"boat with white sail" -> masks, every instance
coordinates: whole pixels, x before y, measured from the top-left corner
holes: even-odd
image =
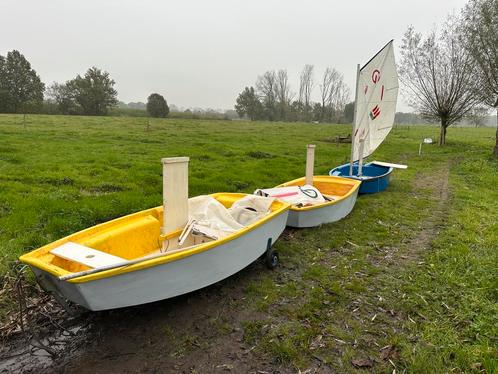
[[[383,142],[393,127],[398,94],[398,78],[396,66],[392,39],[369,61],[363,67],[357,66],[357,77],[350,163],[331,169],[328,175],[349,178],[361,181],[360,193],[375,193],[385,190],[389,183],[390,176],[394,168],[406,169],[407,165],[375,161],[364,164],[364,159],[371,155]]]

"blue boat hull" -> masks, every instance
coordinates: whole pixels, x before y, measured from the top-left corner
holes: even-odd
[[[330,170],[329,175],[334,176],[339,176],[359,180],[362,182],[359,190],[360,194],[383,192],[389,184],[390,176],[393,170],[393,168],[368,163],[363,166],[362,171],[363,176],[358,177],[358,164],[353,164],[353,176],[349,175],[350,164],[345,164]]]

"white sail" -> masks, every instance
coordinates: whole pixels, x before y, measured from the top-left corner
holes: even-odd
[[[393,41],[391,41],[383,48],[365,65],[361,68],[358,76],[356,102],[356,110],[354,128],[353,132],[352,157],[353,162],[366,157],[373,153],[378,146],[383,142],[392,128],[395,114],[398,92],[398,78],[395,61],[393,47]],[[360,150],[364,150],[361,155]]]

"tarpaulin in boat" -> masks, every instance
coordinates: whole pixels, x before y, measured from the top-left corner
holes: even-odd
[[[194,228],[210,237],[222,238],[243,228],[259,220],[270,212],[270,208],[274,200],[273,198],[247,195],[243,198],[238,200],[228,209],[222,204],[211,196],[203,195],[189,199],[188,203],[189,215],[189,220],[195,220]]]

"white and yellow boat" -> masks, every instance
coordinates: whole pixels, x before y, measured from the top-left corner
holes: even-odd
[[[352,210],[356,202],[361,182],[357,180],[334,176],[314,176],[314,161],[315,145],[309,144],[307,148],[305,177],[299,178],[279,185],[273,188],[267,189],[260,189],[255,191],[256,195],[272,197],[291,204],[287,222],[287,226],[298,228],[316,227],[322,224],[335,222],[347,216]]]
[[[163,187],[163,206],[146,210],[109,221],[73,234],[21,256],[20,260],[30,266],[41,286],[62,301],[67,299],[93,311],[111,309],[147,303],[173,297],[203,288],[226,278],[241,270],[266,253],[267,265],[272,268],[278,261],[277,253],[270,248],[285,229],[290,205],[274,199],[259,198],[252,195],[236,193],[220,193],[188,199],[188,157],[163,159],[164,182]]]
[[[299,228],[314,227],[322,224],[335,222],[347,216],[353,209],[356,202],[361,181],[346,178],[330,176],[312,176],[312,186],[322,194],[326,201],[318,204],[299,206],[291,205],[287,222],[287,226]],[[306,178],[302,177],[282,184],[276,187],[287,187],[296,186],[303,187],[306,183]]]
[[[21,256],[20,260],[30,266],[42,287],[93,311],[117,308],[146,303],[169,298],[202,288],[224,279],[241,270],[264,254],[270,244],[276,241],[285,228],[289,205],[276,200],[270,206],[270,212],[260,220],[219,240],[202,239],[188,238],[183,248],[176,248],[182,229],[161,236],[163,206],[128,215],[81,231]],[[227,208],[246,195],[234,193],[220,193],[211,195]],[[69,261],[62,251],[53,251],[58,248],[67,249],[73,259]],[[166,252],[162,252],[165,239],[170,243]]]

